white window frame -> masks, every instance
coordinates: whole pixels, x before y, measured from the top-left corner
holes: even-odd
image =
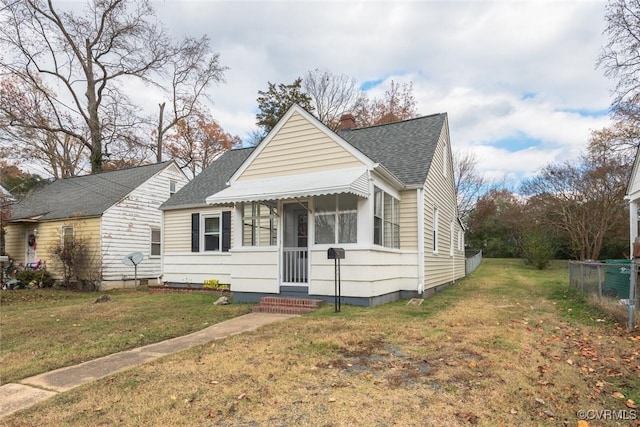
[[[151,258],[160,258],[162,254],[162,242],[161,227],[150,227],[150,236],[149,243],[150,241],[149,256]],[[154,242],[153,236],[155,231],[158,233],[159,240]],[[154,246],[158,247],[158,254],[154,254],[153,251]]]
[[[170,197],[176,193],[177,181],[173,180],[170,180],[169,183],[169,195]]]
[[[221,213],[207,213],[200,215],[200,252],[222,253],[222,217]],[[216,234],[219,236],[217,249],[206,249],[206,241],[205,237],[208,235],[205,228],[206,219],[218,218],[219,227],[217,233],[208,233],[212,235]]]
[[[374,190],[374,198],[373,241],[375,245],[389,248],[400,249],[401,244],[400,239],[400,200],[375,185]],[[388,218],[385,214],[385,207],[387,198],[391,198],[391,218]],[[375,225],[376,218],[380,219],[380,231],[379,242],[376,244]],[[391,231],[390,236],[390,242],[387,242],[385,238],[385,225],[389,226]],[[379,211],[379,215],[376,211],[377,203],[376,193],[381,193],[380,201],[381,205]]]

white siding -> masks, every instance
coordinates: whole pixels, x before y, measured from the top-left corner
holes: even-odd
[[[417,223],[417,194],[415,190],[401,191],[400,198],[399,212],[400,238],[400,248],[404,250],[417,250],[418,246]]]
[[[263,177],[288,175],[360,166],[364,165],[350,153],[296,111],[267,144],[237,180],[255,179]]]
[[[456,244],[452,256],[450,255],[451,229],[450,225],[453,221],[454,240],[457,244],[457,232],[461,231],[461,227],[457,218],[457,211],[449,140],[448,127],[444,126],[440,137],[424,187],[423,213],[424,217],[424,263],[425,289],[431,288],[452,282],[464,276],[464,249],[460,250]],[[439,223],[437,240],[438,244],[437,253],[433,251],[434,209],[438,210]],[[443,174],[443,170],[448,170],[448,174]]]
[[[418,276],[416,266],[416,252],[379,249],[351,249],[346,252],[345,259],[341,260],[341,295],[347,297],[370,297],[383,295],[402,290],[417,291]],[[327,259],[326,250],[310,250],[311,263],[309,293],[313,295],[334,295],[334,280],[335,272],[334,261]]]
[[[123,264],[122,260],[124,256],[133,252],[142,252],[144,257],[138,268],[138,278],[155,278],[161,275],[161,257],[150,257],[151,227],[162,228],[162,215],[158,207],[169,198],[170,181],[177,181],[176,190],[180,189],[188,181],[178,168],[172,164],[138,187],[122,200],[111,207],[103,215],[101,229],[103,269],[103,279],[109,281],[131,280],[134,276],[134,268]]]
[[[233,256],[231,252],[191,252],[191,222],[192,214],[197,213],[201,215],[220,213],[224,211],[233,211],[233,207],[215,207],[206,206],[199,208],[164,211],[163,222],[162,281],[167,282],[200,284],[209,279],[216,279],[225,284],[232,283],[230,266]],[[231,246],[235,246],[234,237],[235,215],[231,214]]]

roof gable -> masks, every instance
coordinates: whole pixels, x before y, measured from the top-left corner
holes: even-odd
[[[346,168],[362,166],[372,166],[373,162],[359,151],[339,137],[313,116],[297,105],[293,105],[278,123],[233,176],[230,181],[250,179],[257,179],[276,176],[291,175],[307,172]]]
[[[44,187],[27,195],[24,199],[14,206],[11,213],[11,220],[34,218],[41,220],[49,220],[76,217],[86,217],[99,216],[110,207],[121,200],[138,187],[164,169],[176,164],[172,161],[88,175],[59,179]]]
[[[414,186],[423,185],[426,180],[436,148],[441,137],[448,127],[446,113],[431,115],[388,124],[356,129],[339,131],[337,134],[374,161],[382,164],[407,186]]]

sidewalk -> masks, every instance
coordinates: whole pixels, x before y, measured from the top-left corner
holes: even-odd
[[[149,361],[199,345],[249,331],[255,330],[265,325],[297,316],[293,315],[265,313],[250,313],[211,326],[198,332],[138,348],[114,354],[73,366],[63,368],[24,379],[16,383],[6,384],[0,387],[0,419],[5,416],[38,403],[50,397],[114,373],[138,366]]]

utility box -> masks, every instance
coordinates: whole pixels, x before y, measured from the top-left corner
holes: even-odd
[[[627,259],[608,259],[604,261],[606,265],[605,269],[604,294],[610,296],[620,299],[627,299],[629,298],[631,266],[631,261]]]
[[[342,248],[329,248],[327,254],[327,259],[344,259],[345,257],[345,250]]]

